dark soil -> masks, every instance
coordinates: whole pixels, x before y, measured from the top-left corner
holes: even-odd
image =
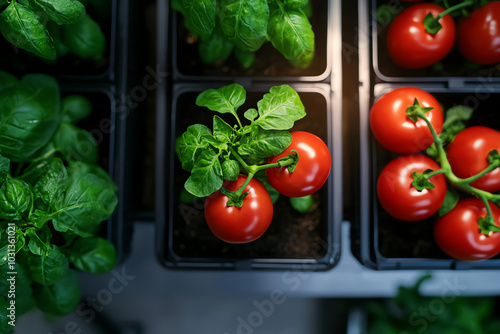
[[[177,36],[173,36],[173,45],[176,46],[178,62],[177,67],[180,72],[185,75],[196,76],[264,76],[268,77],[281,76],[318,76],[326,72],[327,66],[327,59],[328,5],[328,1],[318,0],[313,0],[313,14],[310,20],[315,36],[315,58],[309,68],[305,69],[299,68],[292,65],[274,48],[270,42],[266,42],[256,53],[256,60],[254,66],[249,69],[244,69],[233,54],[228,59],[212,64],[206,64],[201,61],[198,52],[198,41],[196,36],[194,36],[185,28],[182,16],[174,11],[171,11],[177,16],[176,25]]]

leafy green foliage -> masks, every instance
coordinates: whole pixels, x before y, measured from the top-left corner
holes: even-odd
[[[86,14],[85,6],[79,0],[12,0],[7,7],[0,14],[0,31],[5,39],[17,47],[32,53],[39,57],[52,60],[69,52],[73,53],[84,59],[90,58],[96,60],[101,59],[104,51],[105,38],[98,24]]]
[[[430,279],[430,275],[425,275],[412,287],[400,286],[397,294],[393,299],[382,301],[369,301],[366,306],[369,316],[369,321],[367,333],[416,333],[423,332],[433,334],[451,334],[458,333],[465,334],[496,333],[500,332],[500,321],[495,314],[495,297],[462,297],[454,293],[433,297],[423,297],[419,292],[420,287],[423,282]],[[432,310],[440,310],[438,312]]]
[[[292,139],[291,135],[287,130],[291,128],[295,122],[305,116],[304,107],[297,92],[287,85],[272,87],[269,93],[265,94],[262,100],[257,102],[258,109],[248,109],[244,114],[245,118],[250,121],[250,125],[243,126],[238,115],[238,108],[246,101],[246,93],[243,87],[237,84],[232,84],[216,89],[210,89],[199,94],[196,100],[196,104],[222,114],[231,114],[236,120],[236,124],[232,126],[218,116],[214,115],[213,131],[204,125],[198,124],[191,125],[176,141],[176,152],[183,169],[192,172],[185,184],[185,189],[191,194],[197,197],[205,197],[222,188],[223,180],[236,180],[241,168],[262,161],[266,158],[282,153],[291,143]]]
[[[36,306],[46,313],[57,316],[67,314],[74,310],[81,297],[77,274],[71,268],[97,273],[109,272],[116,264],[116,251],[111,243],[97,236],[101,223],[111,216],[117,204],[117,187],[105,170],[93,163],[97,161],[97,144],[92,136],[72,123],[83,119],[91,113],[92,106],[86,98],[76,95],[69,96],[61,100],[58,83],[52,77],[40,74],[24,76],[21,80],[5,72],[0,72],[0,101],[5,101],[0,110],[0,265],[2,274],[6,272],[7,263],[12,260],[12,243],[16,254],[14,267],[17,272],[16,308],[18,316]],[[85,156],[82,150],[89,146],[91,154]],[[0,291],[4,292],[6,288],[4,279],[0,284]],[[57,2],[48,0],[40,3],[50,3],[55,6]]]
[[[314,34],[309,20],[311,4],[309,0],[277,0],[273,1],[259,0],[173,0],[170,6],[184,16],[185,26],[194,34],[201,37],[199,48],[201,59],[208,64],[220,60],[224,60],[234,51],[236,57],[244,68],[251,68],[256,60],[253,52],[258,51],[268,38],[275,48],[295,66],[306,68],[311,64],[314,56]]]

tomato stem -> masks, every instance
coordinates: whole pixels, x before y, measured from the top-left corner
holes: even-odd
[[[474,0],[468,0],[458,4],[450,7],[446,9],[435,17],[430,12],[425,16],[423,21],[426,31],[431,34],[434,35],[438,33],[441,30],[442,26],[439,21],[442,18],[446,15],[452,12],[474,4]]]
[[[450,13],[459,9],[461,9],[464,7],[470,6],[474,4],[474,1],[472,0],[468,0],[454,6],[452,6],[448,8],[439,14],[437,15],[436,20],[438,20]]]

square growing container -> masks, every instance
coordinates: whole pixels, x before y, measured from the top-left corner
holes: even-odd
[[[274,206],[274,215],[272,223],[264,235],[254,242],[239,245],[229,244],[221,241],[212,234],[206,223],[203,212],[203,199],[195,200],[192,204],[181,203],[179,197],[188,175],[181,167],[175,152],[175,141],[189,125],[196,123],[211,125],[214,113],[195,105],[195,100],[199,93],[209,88],[216,88],[223,85],[193,84],[178,84],[174,86],[170,110],[157,109],[157,167],[156,214],[157,223],[156,242],[156,252],[160,262],[168,268],[243,269],[290,269],[299,266],[306,270],[327,270],[336,264],[340,255],[340,226],[342,217],[341,152],[341,110],[330,110],[332,94],[329,84],[294,84],[290,85],[299,93],[306,110],[307,116],[296,123],[292,130],[306,130],[316,134],[326,142],[332,154],[332,170],[328,180],[315,196],[316,208],[304,215],[293,211],[286,197],[281,196]],[[239,111],[255,106],[272,85],[268,83],[264,85],[245,87],[247,91],[247,100]]]
[[[334,51],[334,45],[335,31],[341,31],[341,0],[322,1],[318,0],[312,0],[312,14],[310,20],[315,36],[315,56],[311,66],[305,69],[295,67],[276,50],[270,42],[266,42],[256,53],[255,65],[247,70],[242,67],[234,55],[222,62],[217,62],[213,64],[204,64],[199,56],[197,38],[193,37],[185,27],[182,15],[170,8],[170,1],[158,1],[158,10],[165,17],[170,17],[170,36],[165,29],[158,29],[160,43],[169,42],[170,53],[164,53],[161,57],[172,57],[169,69],[175,80],[189,81],[198,80],[217,81],[221,80],[232,81],[236,79],[256,81],[267,81],[271,80],[284,82],[289,81],[327,81],[332,71],[332,55]]]
[[[437,214],[425,220],[416,222],[406,222],[395,219],[388,215],[378,202],[376,190],[378,176],[385,165],[398,156],[382,148],[372,136],[369,127],[369,110],[374,100],[384,94],[396,88],[410,85],[380,84],[374,86],[372,97],[368,94],[359,96],[361,101],[360,116],[360,157],[361,167],[360,182],[359,227],[354,238],[358,240],[360,247],[356,251],[358,259],[367,267],[378,269],[500,269],[500,254],[488,260],[478,261],[461,261],[453,259],[440,250],[434,240],[433,231],[433,223]],[[435,84],[420,85],[410,84],[431,93],[443,106],[445,110],[454,105],[465,105],[474,109],[474,116],[466,123],[467,127],[474,125],[481,125],[500,130],[500,119],[497,112],[500,101],[500,86],[475,85],[459,88],[448,88],[443,85]]]
[[[498,64],[481,66],[470,63],[461,55],[455,46],[445,58],[440,62],[440,66],[431,66],[421,69],[407,69],[395,64],[388,54],[386,43],[387,41],[386,36],[392,17],[406,8],[416,3],[410,2],[375,0],[359,0],[358,2],[360,13],[361,11],[364,19],[359,21],[360,31],[364,38],[369,38],[370,42],[367,46],[370,50],[370,56],[372,63],[370,70],[374,75],[375,82],[443,82],[447,83],[449,87],[461,86],[465,83],[500,83],[500,68]],[[379,19],[377,22],[377,9],[382,5],[388,5],[387,9],[383,10],[378,13]]]
[[[115,79],[115,64],[117,53],[117,35],[122,33],[116,29],[123,18],[122,12],[128,7],[128,1],[107,0],[99,2],[94,1],[86,3],[86,12],[100,27],[105,37],[105,47],[102,59],[98,60],[88,59],[83,59],[78,56],[69,53],[63,57],[59,57],[54,61],[43,59],[33,54],[22,49],[17,48],[11,44],[2,36],[0,36],[0,48],[2,51],[0,58],[3,67],[10,72],[18,75],[22,75],[30,73],[48,73],[60,79],[77,83],[84,81],[110,81]]]

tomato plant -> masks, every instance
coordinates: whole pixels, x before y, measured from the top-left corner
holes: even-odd
[[[458,49],[463,56],[474,63],[485,65],[494,64],[500,62],[500,2],[496,1],[492,1],[475,10],[467,17],[463,17],[459,22],[457,30],[458,39],[457,42]]]
[[[435,213],[440,207],[446,195],[446,181],[443,175],[440,174],[431,176],[427,179],[435,186],[431,189],[421,188],[414,181],[414,173],[421,173],[428,170],[438,171],[440,167],[435,161],[421,154],[398,157],[385,166],[378,178],[377,187],[377,192],[380,203],[385,210],[392,216],[398,219],[406,221],[416,221],[426,219]]]
[[[434,235],[436,242],[445,253],[454,258],[461,260],[481,260],[493,257],[500,252],[500,232],[490,232],[487,234],[482,233],[478,227],[478,221],[480,217],[485,217],[487,213],[486,207],[481,200],[473,198],[468,198],[459,201],[457,205],[448,213],[437,220],[434,227]],[[491,205],[491,210],[495,224],[500,227],[500,209],[495,205]]]
[[[417,69],[430,66],[443,59],[451,50],[454,44],[456,31],[454,22],[451,16],[447,14],[442,17],[437,16],[444,12],[443,8],[437,5],[429,3],[419,3],[407,8],[397,15],[390,25],[387,34],[387,46],[389,54],[393,61],[400,66],[411,69]],[[437,19],[429,18],[429,14]]]
[[[298,152],[299,160],[291,172],[289,166],[279,167],[275,167],[266,169],[266,173],[268,180],[272,187],[282,194],[289,197],[301,197],[309,195],[318,191],[326,181],[330,172],[331,166],[331,156],[327,146],[320,138],[313,134],[302,131],[296,131],[291,133],[292,137],[292,141],[289,147],[280,154],[268,159],[268,163],[276,163],[281,159],[288,157],[292,151]]]
[[[474,126],[465,129],[458,133],[447,149],[447,156],[453,172],[457,176],[461,178],[467,178],[477,174],[486,169],[489,165],[488,158],[489,152],[495,149],[500,151],[500,132],[494,129],[482,126]],[[469,184],[476,188],[490,192],[495,192],[500,190],[500,168],[496,168],[485,175]]]
[[[430,146],[433,142],[433,138],[432,134],[424,120],[420,119],[416,123],[407,116],[407,109],[414,106],[415,99],[417,100],[420,107],[433,109],[426,111],[425,115],[432,124],[437,133],[440,133],[443,125],[443,114],[442,109],[438,101],[430,94],[420,89],[413,87],[402,87],[385,94],[374,103],[370,111],[370,124],[373,135],[382,146],[391,152],[400,153],[409,153],[421,151]]]
[[[220,191],[208,196],[205,202],[205,218],[210,229],[218,238],[229,243],[245,243],[253,241],[260,237],[267,229],[271,222],[273,215],[273,205],[270,197],[264,185],[256,179],[251,179],[242,192],[249,193],[245,198],[241,207],[231,206],[227,205],[229,198]],[[225,183],[223,187],[230,191],[237,191],[245,182],[248,176],[240,175],[236,181],[229,181]]]

